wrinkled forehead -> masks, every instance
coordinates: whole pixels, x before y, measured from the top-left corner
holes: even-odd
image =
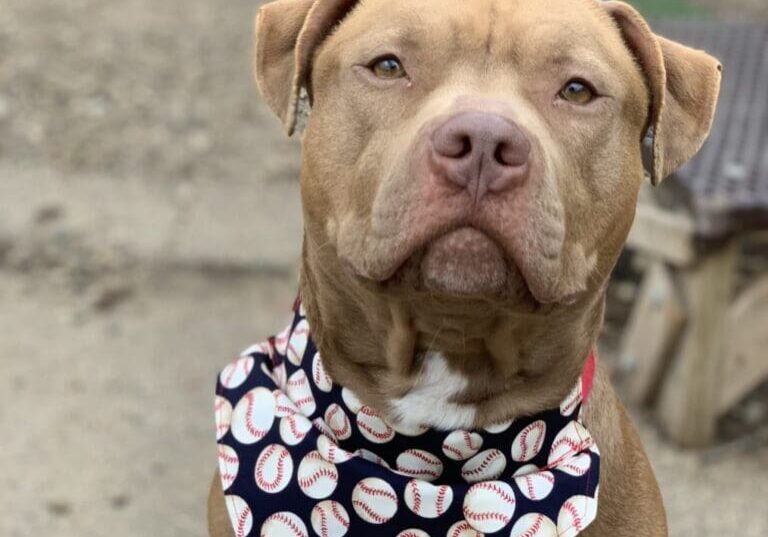
[[[613,22],[596,0],[362,0],[335,33],[338,41],[375,52],[377,47],[397,45],[399,52],[412,52],[453,57],[459,60],[495,59],[523,63],[546,58],[554,62],[564,62],[576,57],[610,67],[611,62],[628,57],[628,52]]]

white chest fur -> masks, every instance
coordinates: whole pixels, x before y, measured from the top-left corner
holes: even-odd
[[[440,353],[432,352],[424,356],[422,368],[413,388],[403,397],[392,401],[394,417],[399,419],[398,423],[406,427],[416,427],[423,425],[443,430],[450,430],[468,428],[473,425],[477,410],[474,405],[457,404],[451,400],[466,390],[469,380],[457,371],[451,370],[446,359]]]

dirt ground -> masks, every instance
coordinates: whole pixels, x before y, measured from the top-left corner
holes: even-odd
[[[298,144],[286,139],[253,90],[249,68],[253,1],[154,0],[4,0],[0,15],[0,456],[0,531],[1,537],[204,536],[205,497],[215,458],[211,408],[215,374],[237,351],[282,326],[294,294],[301,230],[298,184]],[[764,537],[768,532],[763,502],[768,491],[768,448],[765,441],[747,439],[702,453],[678,451],[657,435],[650,420],[637,416],[667,502],[673,537]]]

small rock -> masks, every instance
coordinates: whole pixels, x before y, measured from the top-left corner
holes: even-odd
[[[70,503],[66,501],[60,500],[51,500],[46,503],[46,508],[49,513],[55,516],[60,517],[66,517],[70,515],[72,511],[72,507]]]

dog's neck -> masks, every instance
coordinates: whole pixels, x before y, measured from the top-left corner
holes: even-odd
[[[305,259],[302,274],[301,293],[315,341],[334,380],[359,394],[366,403],[379,409],[392,421],[415,420],[420,424],[444,428],[476,428],[557,407],[581,373],[585,360],[596,344],[604,312],[604,293],[600,292],[573,305],[549,308],[546,312],[514,313],[498,305],[421,296],[405,301],[351,283],[339,271],[314,269]]]

